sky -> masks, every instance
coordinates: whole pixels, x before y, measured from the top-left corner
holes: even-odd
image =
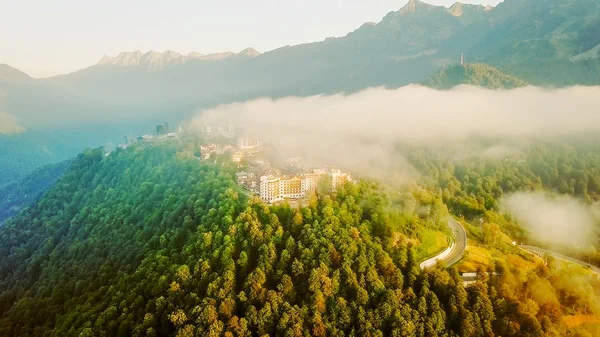
[[[75,0],[0,0],[0,63],[6,63],[35,77],[45,77],[74,71],[97,63],[103,55],[117,56],[118,52],[136,50],[147,51],[152,50],[159,51],[172,50],[182,53],[194,51],[206,54],[216,52],[230,51],[239,52],[248,46],[263,52],[283,46],[318,41],[333,36],[342,36],[356,29],[366,22],[379,22],[388,12],[400,9],[408,0],[175,0],[169,1],[147,0],[107,0],[94,2]],[[455,0],[430,0],[424,2],[449,7]],[[501,0],[468,0],[463,2],[497,5]]]

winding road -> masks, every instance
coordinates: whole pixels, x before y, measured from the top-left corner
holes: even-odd
[[[451,216],[448,219],[448,225],[451,229],[454,241],[445,251],[421,263],[419,268],[423,269],[435,267],[438,263],[438,261],[442,262],[444,266],[450,266],[458,262],[462,257],[467,245],[467,237],[465,229]]]
[[[446,266],[450,266],[458,262],[462,257],[467,245],[467,237],[466,232],[462,225],[452,217],[448,217],[448,225],[452,231],[453,241],[451,245],[441,253],[424,261],[419,265],[422,270],[435,267],[440,261]],[[534,246],[524,245],[520,245],[519,247],[527,252],[541,256],[548,255],[558,259],[579,265],[585,268],[589,268],[593,272],[600,275],[600,268],[580,260],[558,253]]]
[[[554,252],[541,248],[533,246],[525,245],[520,245],[519,247],[531,253],[541,256],[548,255],[561,260],[569,262],[588,268],[596,274],[600,275],[600,268],[589,264],[583,261],[558,253]]]

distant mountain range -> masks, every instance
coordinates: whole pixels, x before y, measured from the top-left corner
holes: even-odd
[[[457,3],[448,8],[410,0],[402,9],[389,13],[378,23],[366,23],[345,36],[296,46],[287,46],[261,54],[251,47],[237,54],[230,52],[207,55],[192,53],[185,55],[174,52],[125,52],[113,57],[105,56],[97,64],[73,73],[44,79],[35,79],[7,65],[0,65],[0,113],[14,125],[9,132],[28,130],[24,134],[0,136],[0,148],[9,154],[0,163],[0,172],[11,172],[0,181],[9,182],[41,165],[69,158],[90,144],[100,144],[116,139],[116,131],[102,131],[113,127],[126,133],[132,133],[132,127],[168,121],[175,123],[201,109],[219,104],[265,96],[274,97],[356,91],[375,86],[397,87],[413,83],[424,83],[442,89],[465,83],[495,88],[520,86],[525,83],[550,87],[600,84],[600,0],[506,0],[495,7]],[[458,67],[461,53],[465,55],[467,67]]]
[[[114,57],[105,56],[98,64],[70,74],[36,80],[6,66],[0,67],[0,89],[4,98],[0,109],[20,119],[26,128],[32,124],[42,125],[120,117],[180,116],[202,107],[261,96],[305,95],[336,92],[350,92],[373,86],[397,87],[411,83],[421,83],[446,66],[456,65],[462,52],[468,63],[486,63],[534,85],[561,86],[577,84],[592,85],[600,83],[598,54],[600,47],[600,0],[505,0],[495,8],[457,3],[449,8],[427,4],[418,0],[410,0],[402,9],[388,14],[377,24],[368,23],[343,37],[295,46],[287,46],[262,54],[250,48],[238,54],[230,53],[207,55],[196,53],[184,55],[174,52],[126,52]]]
[[[200,60],[207,61],[216,61],[234,57],[256,57],[262,54],[253,48],[248,48],[238,53],[229,52],[210,54],[206,55],[196,52],[191,52],[186,56],[170,50],[163,53],[159,52],[151,51],[144,53],[140,51],[126,52],[121,53],[116,57],[105,56],[99,61],[97,65],[107,65],[123,67],[143,67],[150,71],[162,70],[166,67],[180,65],[190,61]]]

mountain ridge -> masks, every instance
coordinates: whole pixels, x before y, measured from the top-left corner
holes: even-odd
[[[115,57],[104,55],[95,66],[110,65],[124,67],[136,67],[140,66],[155,70],[162,69],[166,66],[178,64],[183,64],[187,62],[196,60],[211,61],[217,61],[233,57],[257,57],[261,55],[256,49],[249,47],[236,54],[230,51],[219,53],[203,54],[195,51],[191,52],[186,55],[170,50],[159,52],[151,50],[145,53],[138,50],[120,53]]]
[[[422,83],[444,67],[457,64],[463,52],[470,62],[488,64],[510,74],[515,74],[532,85],[555,87],[559,86],[600,84],[600,65],[597,52],[591,50],[600,44],[600,36],[596,33],[600,27],[600,3],[586,0],[507,0],[493,8],[457,2],[449,7],[435,6],[414,0],[398,11],[388,13],[377,24],[365,24],[344,36],[311,43],[283,47],[260,54],[251,48],[236,54],[230,53],[206,55],[199,53],[180,54],[175,52],[125,52],[120,56],[103,58],[102,63],[70,74],[26,82],[26,86],[13,87],[0,84],[0,88],[5,94],[3,109],[27,123],[49,124],[71,122],[75,119],[121,115],[117,111],[143,111],[147,115],[169,116],[173,111],[190,113],[199,108],[260,97],[304,96],[327,93],[352,92],[375,86],[398,87],[414,83]],[[219,62],[198,62],[194,60],[219,60]],[[85,116],[80,111],[90,111]]]
[[[0,64],[0,81],[5,81],[14,83],[19,82],[27,81],[32,79],[28,74],[7,64]]]

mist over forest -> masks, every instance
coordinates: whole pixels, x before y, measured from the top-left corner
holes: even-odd
[[[526,145],[528,140],[549,140],[562,136],[600,131],[600,114],[596,111],[600,103],[600,87],[573,87],[558,89],[530,87],[507,90],[496,90],[464,85],[445,92],[422,86],[412,85],[396,89],[372,88],[353,94],[322,95],[305,97],[264,98],[219,106],[199,112],[188,124],[198,133],[203,125],[218,124],[233,125],[244,133],[265,139],[276,151],[289,158],[298,156],[317,165],[331,163],[370,177],[376,178],[403,170],[410,176],[412,170],[398,151],[398,145],[435,147],[456,145],[461,148],[472,139],[489,139],[497,142],[484,149],[472,149],[482,153],[469,153],[468,145],[462,154],[458,152],[456,156],[470,156],[475,154],[502,159],[520,154],[518,148],[506,144],[520,140],[525,142],[516,146]]]
[[[600,337],[600,0],[505,0],[493,6],[458,3],[445,7],[414,0],[405,0],[405,5],[340,36],[261,52],[251,47],[236,52],[117,50],[118,40],[144,33],[137,43],[175,44],[169,33],[190,50],[221,36],[235,39],[255,35],[257,26],[244,24],[234,16],[242,9],[261,10],[253,15],[244,12],[244,19],[261,20],[262,5],[248,2],[218,18],[202,2],[137,6],[106,3],[88,12],[88,5],[47,4],[53,9],[32,11],[29,3],[0,4],[0,9],[28,24],[16,25],[7,50],[47,61],[44,50],[55,48],[66,60],[86,51],[68,43],[79,32],[108,52],[97,62],[75,72],[37,79],[10,65],[0,63],[0,336],[31,337],[361,336],[442,337]],[[119,14],[126,14],[126,23],[143,22],[111,39]],[[227,32],[191,28],[215,19],[227,23]],[[282,25],[268,28],[288,39],[286,13],[276,14]],[[25,42],[42,35],[50,37],[37,47]],[[333,27],[347,19],[335,14],[328,21]],[[349,6],[306,2],[301,6]],[[111,24],[99,31],[93,20]],[[62,25],[68,28],[64,33],[52,34]],[[160,26],[161,34],[147,33]],[[27,29],[36,34],[17,35]]]

